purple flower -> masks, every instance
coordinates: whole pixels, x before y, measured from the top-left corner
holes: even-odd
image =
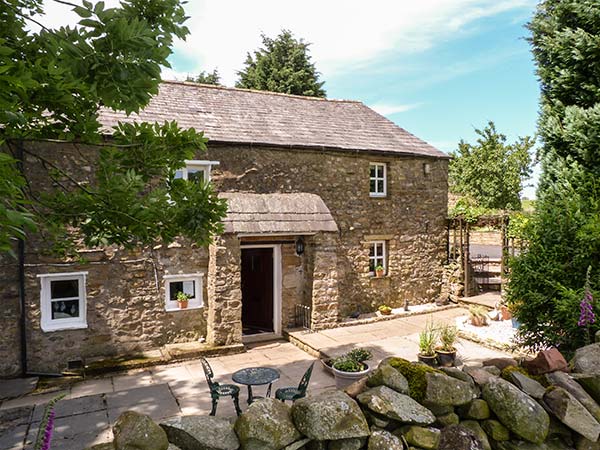
[[[48,420],[46,426],[42,443],[41,450],[50,450],[50,446],[52,435],[54,422],[55,412],[53,409],[49,414]]]
[[[590,285],[590,277],[591,267],[588,267],[586,277],[586,281],[584,289],[584,295],[580,303],[580,316],[578,322],[578,326],[582,327],[586,327],[590,325],[595,323],[596,320],[594,311],[593,310],[593,304],[594,300],[591,292]]]

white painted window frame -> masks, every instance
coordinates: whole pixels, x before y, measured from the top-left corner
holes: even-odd
[[[379,162],[371,162],[369,165],[369,192],[370,197],[377,197],[381,198],[387,196],[387,164]],[[377,192],[378,181],[383,180],[383,192]],[[383,178],[377,176],[377,172],[379,167],[383,167]],[[371,181],[375,181],[375,192],[371,191]],[[375,177],[371,176],[371,169],[375,166]]]
[[[87,276],[88,272],[71,272],[67,273],[55,273],[41,274],[37,276],[40,280],[40,301],[41,317],[40,324],[42,331],[47,332],[78,329],[84,329],[88,327],[87,322],[87,310],[86,287]],[[52,319],[51,281],[62,281],[64,280],[78,280],[78,297],[69,298],[64,300],[72,300],[77,299],[79,302],[79,317],[75,318]]]
[[[192,273],[190,274],[172,274],[163,276],[165,296],[164,295],[165,303],[165,311],[169,312],[178,311],[183,311],[191,309],[198,309],[204,307],[203,296],[203,281],[204,273]],[[184,282],[187,281],[193,281],[196,283],[195,288],[196,298],[189,298],[188,307],[183,309],[180,309],[177,302],[170,299],[170,283],[175,282]]]
[[[249,343],[258,340],[267,339],[271,337],[278,337],[282,335],[282,259],[281,244],[250,244],[246,245],[241,245],[241,249],[264,248],[273,248],[273,328],[274,332],[248,336],[243,336],[243,343]]]
[[[387,259],[387,241],[383,240],[379,240],[377,241],[369,241],[369,269],[371,265],[371,261],[374,261],[374,268],[378,266],[377,261],[383,260],[383,264],[381,264],[384,268],[384,274],[386,275],[388,274]],[[377,254],[377,245],[381,244],[383,253],[380,255]],[[369,276],[375,276],[375,271],[369,271]],[[371,251],[372,247],[373,249],[374,256],[371,256]]]
[[[188,171],[191,167],[197,170],[202,170],[204,173],[204,180],[206,183],[210,182],[211,176],[211,168],[215,165],[219,165],[219,161],[201,160],[185,160],[185,166],[177,170],[182,172],[182,179],[188,180]]]

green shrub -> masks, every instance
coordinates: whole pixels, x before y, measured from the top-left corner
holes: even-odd
[[[340,371],[347,372],[359,372],[365,369],[364,364],[346,356],[341,356],[343,357],[336,358],[333,362],[332,366],[336,369]]]
[[[419,353],[423,356],[434,356],[436,353],[435,349],[438,343],[439,334],[437,329],[433,325],[432,323],[428,323],[424,329],[419,334]]]
[[[346,356],[351,359],[357,362],[361,363],[368,360],[372,358],[372,354],[369,350],[362,348],[356,348],[347,353]]]

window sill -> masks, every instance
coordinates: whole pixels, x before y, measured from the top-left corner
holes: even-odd
[[[386,274],[386,275],[379,277],[378,277],[374,275],[369,275],[369,277],[367,278],[376,280],[379,279],[386,279],[391,277],[390,274]]]
[[[371,198],[382,199],[387,198],[387,194],[376,194],[370,193],[369,197]]]
[[[204,306],[202,305],[193,305],[195,306],[190,305],[189,304],[187,308],[181,308],[177,307],[173,308],[165,308],[165,311],[168,312],[186,311],[189,310],[196,310],[204,308]]]
[[[89,325],[85,324],[74,324],[72,325],[65,325],[57,326],[49,325],[51,326],[46,325],[42,325],[41,328],[43,332],[47,332],[66,331],[81,329],[87,329]]]

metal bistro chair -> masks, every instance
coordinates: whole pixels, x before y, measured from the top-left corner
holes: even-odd
[[[221,384],[213,380],[214,376],[213,372],[207,360],[203,356],[201,362],[210,391],[212,403],[212,408],[210,414],[213,417],[216,413],[217,405],[218,401],[221,396],[230,396],[232,397],[236,412],[238,416],[242,413],[239,404],[239,394],[240,388],[232,384]]]
[[[299,387],[288,387],[280,388],[276,390],[275,397],[280,400],[285,402],[287,400],[295,401],[297,399],[305,397],[306,393],[310,380],[313,368],[315,362],[313,362],[304,374],[298,386]]]

